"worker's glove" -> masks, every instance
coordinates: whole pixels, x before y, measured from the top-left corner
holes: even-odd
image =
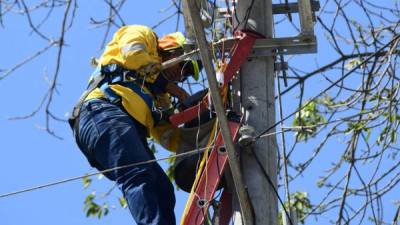
[[[148,64],[143,66],[138,69],[138,72],[144,75],[148,75],[153,76],[151,75],[159,74],[161,71],[161,63],[150,63]]]
[[[174,109],[172,108],[166,110],[154,109],[154,107],[152,111],[152,115],[154,122],[154,126],[155,126],[162,121],[169,121],[169,117],[174,114]]]

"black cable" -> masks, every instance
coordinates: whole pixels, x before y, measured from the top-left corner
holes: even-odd
[[[388,46],[396,41],[400,38],[400,34],[396,35],[392,40],[382,47],[376,52],[375,53],[368,57],[362,62],[348,72],[335,82],[321,92],[319,94],[312,98],[311,102],[320,96],[320,95],[328,90],[343,80],[357,69],[362,66]],[[261,170],[263,175],[271,186],[278,199],[284,210],[286,215],[289,219],[291,225],[293,225],[292,221],[284,205],[283,201],[280,197],[278,192],[273,183],[272,180],[263,167],[253,148],[251,148],[252,153],[253,153],[257,163]],[[279,121],[270,127],[263,131],[255,137],[255,140],[259,139],[260,137],[275,127],[280,123],[286,120],[301,110],[309,104],[310,103],[308,103],[294,112]]]
[[[234,14],[230,16],[233,16],[234,15],[236,20],[238,24],[240,24],[239,19],[237,13],[237,5],[236,1],[232,1],[233,11],[232,13]],[[233,31],[235,31],[237,29],[237,25],[234,29],[233,27]],[[232,20],[232,24],[233,26],[233,22]]]
[[[254,150],[254,148],[251,148],[252,154],[253,152],[254,157],[256,160],[257,164],[260,168],[262,172],[262,173],[272,188],[280,203],[282,207],[285,212],[286,215],[289,220],[291,225],[294,225],[288,212],[286,209],[286,208],[283,201],[279,195],[278,191],[277,190],[272,181],[272,180],[265,170],[260,161],[257,155]]]
[[[285,0],[285,10],[289,11],[288,12],[287,15],[290,22],[292,22],[292,16],[290,10],[289,4],[288,0]]]
[[[329,90],[330,89],[335,86],[346,78],[356,70],[365,64],[379,53],[381,52],[391,44],[398,40],[400,38],[400,34],[397,34],[391,41],[386,44],[373,54],[369,56],[364,60],[341,77],[341,78],[334,82],[318,94],[316,95],[312,98],[305,104],[301,107],[280,120],[257,135],[255,136],[255,140],[259,139],[260,137],[274,128],[282,122],[285,121],[306,107],[312,102],[314,101]]]
[[[182,1],[183,0],[179,0],[178,5],[174,5],[177,7],[178,14],[177,16],[177,20],[176,27],[175,31],[178,31],[179,27],[180,19],[180,17],[182,13],[181,9]],[[173,1],[174,3],[175,4],[175,1]]]
[[[245,15],[244,22],[245,20],[244,28],[246,28],[247,24],[248,21],[253,7],[254,5],[255,0],[251,0],[253,1],[251,2],[249,7],[248,8],[246,12],[246,17]]]
[[[0,199],[3,198],[19,194],[36,190],[45,188],[72,181],[77,180],[84,178],[106,173],[113,171],[124,169],[132,167],[137,166],[153,163],[163,160],[166,160],[172,158],[184,158],[198,153],[199,149],[195,149],[186,152],[167,157],[138,162],[124,165],[111,168],[91,173],[83,175],[73,177],[41,185],[28,188],[20,190],[2,194],[0,194]],[[202,152],[208,148],[200,148]]]
[[[239,22],[239,18],[237,17],[237,13],[235,15],[236,19],[238,23],[233,30],[234,31],[236,31],[239,26],[244,22],[245,24],[244,23],[244,28],[246,28],[249,17],[255,2],[255,0],[252,0],[252,1],[247,9],[244,17],[243,20]],[[235,11],[237,12],[237,11],[235,6]]]

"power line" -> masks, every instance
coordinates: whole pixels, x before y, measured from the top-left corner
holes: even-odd
[[[36,186],[20,190],[2,194],[0,195],[0,199],[3,198],[24,193],[41,189],[73,181],[85,178],[85,177],[89,177],[94,176],[101,174],[131,167],[136,166],[148,164],[160,161],[164,161],[173,158],[181,158],[188,157],[192,155],[200,153],[205,151],[206,149],[214,147],[214,145],[210,145],[212,146],[197,149],[191,150],[187,152],[169,156],[167,157],[134,163],[121,166],[108,169],[87,174],[68,178],[56,181],[49,183]],[[275,134],[278,132],[273,132],[271,133],[263,134],[262,137],[270,136]]]
[[[195,149],[187,152],[174,155],[167,157],[145,161],[129,164],[112,168],[91,173],[84,175],[77,176],[45,184],[41,185],[16,191],[3,194],[0,195],[0,198],[3,198],[23,193],[28,192],[53,186],[64,183],[81,179],[88,177],[106,173],[121,169],[123,169],[135,166],[143,165],[166,160],[173,158],[187,157],[204,151],[207,149],[211,148],[214,146],[211,146],[202,148],[198,149]]]
[[[330,89],[335,86],[346,78],[356,70],[365,64],[374,57],[379,54],[386,48],[390,45],[392,44],[400,38],[400,34],[397,34],[391,41],[386,44],[373,54],[369,56],[364,60],[356,66],[354,67],[339,79],[330,85],[318,94],[316,95],[312,98],[305,104],[301,107],[280,120],[260,133],[255,137],[255,139],[259,139],[262,135],[268,132],[272,129],[274,128],[282,122],[285,121],[306,107],[312,102],[316,100],[319,97]]]
[[[282,154],[283,161],[284,175],[284,183],[286,198],[289,210],[289,216],[287,211],[285,210],[286,215],[291,225],[293,225],[292,219],[290,195],[289,185],[288,174],[287,162],[286,145],[285,132],[282,127],[283,127],[283,122],[284,121],[280,120],[281,128]],[[279,106],[279,118],[282,119],[283,117],[283,113],[282,98],[280,94],[281,90],[281,87],[279,78],[276,75],[277,85],[278,100]],[[281,206],[285,209],[284,205]],[[261,167],[261,164],[258,165]],[[282,54],[281,57],[283,58]],[[290,15],[290,14],[291,13],[287,14]],[[278,160],[279,162],[279,157]]]
[[[278,192],[277,188],[275,187],[271,178],[268,174],[265,169],[262,165],[259,158],[254,150],[254,148],[251,148],[251,150],[256,160],[257,164],[262,172],[263,175],[266,179],[270,185],[278,199],[289,221],[291,225],[294,225],[292,221],[291,217],[285,206],[283,201]]]
[[[398,35],[389,42],[378,51],[371,55],[358,65],[352,69],[346,74],[335,82],[333,83],[323,91],[314,97],[308,103],[301,107],[299,109],[277,122],[272,126],[265,130],[255,137],[255,140],[265,136],[267,132],[283,122],[301,110],[305,107],[311,102],[318,98],[321,94],[325,92],[343,80],[358,68],[367,62],[374,57],[384,49],[396,41],[400,38],[400,35]],[[279,195],[277,188],[274,185],[271,178],[267,173],[260,160],[253,148],[251,148],[251,150],[256,160],[257,164],[260,168],[264,177],[265,177],[268,182],[272,188],[280,203],[281,204],[284,211],[289,220],[290,224],[293,225],[290,215],[286,209],[286,208],[283,201]]]

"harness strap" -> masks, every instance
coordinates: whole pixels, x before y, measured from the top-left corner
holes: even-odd
[[[79,117],[80,109],[88,95],[96,88],[98,87],[100,83],[104,80],[105,75],[104,74],[100,74],[100,75],[93,77],[89,84],[87,88],[80,97],[78,101],[75,105],[68,120],[69,124],[72,129],[76,130],[78,129],[74,129],[76,119]]]
[[[108,100],[112,103],[117,103],[121,101],[121,97],[116,94],[109,86],[111,84],[123,83],[127,81],[137,80],[135,81],[139,82],[142,80],[135,71],[128,70],[116,64],[110,64],[104,66],[98,67],[94,73],[91,80],[90,80],[87,88],[84,92],[80,97],[78,101],[74,107],[68,120],[70,126],[73,130],[77,131],[74,126],[77,124],[76,121],[80,113],[80,109],[88,95],[96,88],[100,88],[103,92]]]
[[[153,104],[153,98],[142,90],[141,86],[144,85],[149,89],[151,93],[156,94],[165,91],[157,86],[165,86],[166,80],[158,79],[156,83],[152,84],[147,83],[136,71],[128,70],[116,64],[109,64],[97,68],[95,72],[92,75],[92,79],[90,80],[87,88],[81,96],[73,109],[68,120],[70,126],[74,131],[77,136],[79,131],[77,127],[80,110],[88,95],[96,88],[100,88],[109,102],[117,105],[121,103],[121,96],[117,95],[110,87],[111,84],[119,84],[129,88],[141,97],[149,108],[150,108],[155,125],[160,121],[163,120],[166,114],[156,108]]]

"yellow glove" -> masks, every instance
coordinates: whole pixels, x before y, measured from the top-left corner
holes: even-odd
[[[157,74],[161,72],[161,63],[150,63],[146,65],[139,68],[138,71],[140,73],[144,75],[150,75]]]
[[[136,70],[143,76],[144,76],[146,81],[152,83],[155,81],[158,75],[161,71],[161,63],[150,63],[146,65],[141,67],[138,69]]]

